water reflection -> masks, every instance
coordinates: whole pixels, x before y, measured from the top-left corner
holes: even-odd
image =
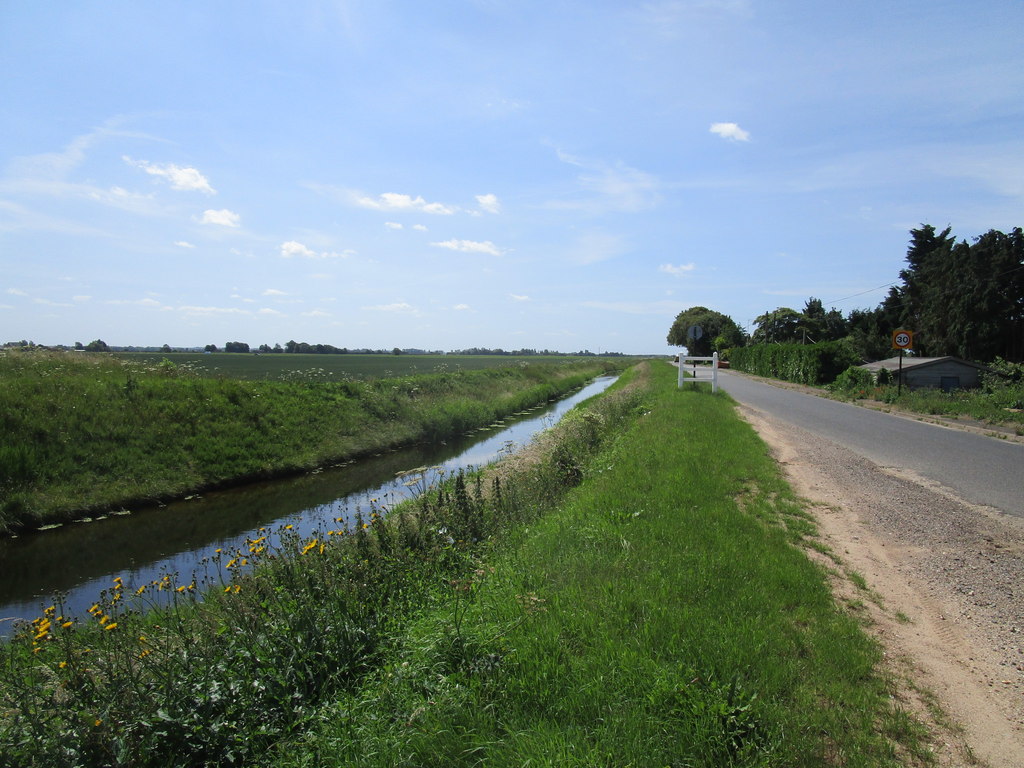
[[[48,531],[0,541],[0,636],[10,633],[10,618],[34,618],[56,593],[65,594],[64,606],[70,615],[82,616],[102,589],[108,588],[115,576],[121,576],[127,589],[176,572],[186,581],[206,568],[203,560],[217,548],[228,551],[240,546],[260,528],[274,529],[288,523],[304,537],[319,529],[343,527],[334,520],[339,519],[350,525],[359,509],[367,515],[372,499],[393,502],[414,495],[416,488],[406,486],[407,478],[395,474],[420,466],[436,467],[433,475],[486,465],[511,445],[525,445],[537,432],[556,421],[575,404],[606,389],[615,377],[601,377],[571,396],[499,426],[432,446],[418,446],[293,478],[258,483],[124,516],[114,516],[88,523],[75,523]]]

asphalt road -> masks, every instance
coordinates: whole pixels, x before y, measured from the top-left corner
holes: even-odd
[[[1005,513],[1024,518],[1024,445],[971,432],[931,424],[760,382],[755,379],[719,370],[719,385],[738,402],[840,444],[881,466],[907,470],[944,486],[969,503],[993,507]]]

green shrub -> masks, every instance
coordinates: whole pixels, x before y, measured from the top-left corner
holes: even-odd
[[[851,366],[841,373],[829,387],[830,391],[864,396],[874,383],[874,378],[870,372],[857,366]]]
[[[858,363],[858,358],[850,344],[846,340],[806,345],[796,344],[765,344],[731,349],[729,359],[731,367],[757,375],[785,380],[813,386],[830,383],[847,368]]]

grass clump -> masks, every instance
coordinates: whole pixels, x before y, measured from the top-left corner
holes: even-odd
[[[296,377],[292,380],[247,380],[202,376],[194,367],[167,362],[144,364],[98,354],[8,350],[0,352],[0,429],[6,437],[0,449],[0,534],[75,518],[88,513],[178,496],[210,487],[296,471],[420,441],[435,440],[476,427],[567,392],[607,369],[608,363],[591,360],[554,364],[519,364],[472,371],[451,371],[363,381]]]

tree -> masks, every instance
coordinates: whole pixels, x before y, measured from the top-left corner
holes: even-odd
[[[803,315],[788,307],[780,307],[755,318],[756,328],[752,335],[752,340],[754,344],[777,343],[798,343],[804,341],[804,334]]]
[[[675,319],[668,333],[667,340],[669,345],[686,347],[689,354],[697,356],[709,356],[717,349],[718,351],[745,344],[746,336],[742,329],[728,316],[702,306],[695,306],[680,312]],[[701,337],[697,339],[687,338],[688,329],[698,325],[702,331]]]
[[[248,343],[236,341],[226,342],[224,347],[224,351],[230,353],[250,353],[250,347]]]
[[[85,346],[85,350],[91,352],[110,352],[109,347],[103,340],[98,339],[91,342]]]
[[[949,227],[937,234],[931,225],[912,230],[906,260],[908,266],[899,273],[903,284],[885,300],[890,314],[898,312],[899,326],[915,331],[916,351],[929,355],[953,355],[973,360],[990,361],[999,356],[1012,360],[1024,359],[1024,235],[1019,227],[1007,234],[991,229],[971,244],[964,240],[957,242],[951,237]]]
[[[834,308],[826,312],[820,299],[811,296],[806,302],[802,315],[802,326],[807,336],[807,341],[814,342],[836,341],[846,337],[848,333],[848,325],[840,312]]]
[[[207,344],[204,348],[204,352],[213,353],[219,351],[215,344]]]
[[[170,353],[173,351],[171,347],[167,344],[166,343],[162,345],[161,350],[162,353]]]

